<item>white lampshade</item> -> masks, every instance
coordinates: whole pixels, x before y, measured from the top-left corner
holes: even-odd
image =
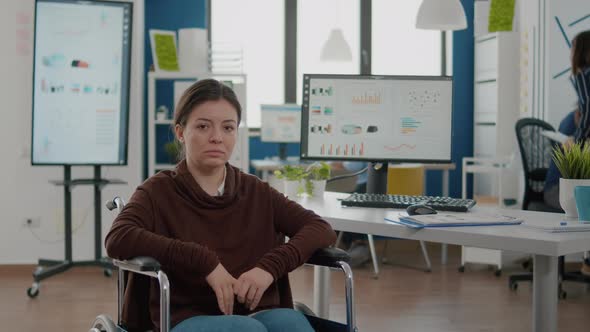
[[[351,48],[345,39],[343,33],[341,29],[332,29],[328,39],[323,46],[321,51],[320,58],[321,61],[352,61],[352,53]]]
[[[435,30],[461,30],[467,28],[466,16],[460,0],[423,0],[423,1],[419,8],[416,23],[416,28],[420,29]]]

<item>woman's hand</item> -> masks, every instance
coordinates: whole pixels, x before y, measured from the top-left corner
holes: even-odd
[[[237,280],[230,274],[227,271],[221,264],[218,264],[210,274],[206,276],[206,280],[209,285],[214,291],[216,295],[219,308],[224,314],[229,315],[233,314],[234,295],[234,291]]]
[[[272,283],[274,280],[270,273],[260,268],[256,267],[244,273],[238,278],[236,286],[234,289],[237,296],[237,300],[242,303],[251,310],[253,310],[257,307],[262,296],[266,290]]]

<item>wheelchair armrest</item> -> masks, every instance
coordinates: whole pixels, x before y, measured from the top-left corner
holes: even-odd
[[[117,260],[113,260],[113,264],[118,267],[128,271],[137,272],[156,272],[160,270],[161,266],[159,262],[155,259],[151,257],[141,256],[128,260],[122,260],[124,261]]]
[[[345,251],[341,249],[337,248],[323,248],[318,250],[310,257],[306,263],[313,265],[318,265],[328,267],[340,268],[341,266],[337,263],[340,261],[349,262],[350,258],[349,254]]]

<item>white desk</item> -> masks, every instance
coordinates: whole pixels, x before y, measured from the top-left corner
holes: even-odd
[[[275,159],[267,159],[251,160],[251,166],[255,169],[256,175],[264,181],[269,181],[269,174],[279,169],[285,165],[300,165],[301,163],[298,157],[288,157],[286,161]],[[438,170],[442,171],[442,196],[449,197],[449,173],[451,170],[455,170],[456,166],[454,163],[438,163],[436,164],[422,164],[425,170]],[[441,243],[441,264],[447,264],[447,243]],[[424,181],[424,193],[426,193],[426,181]]]
[[[418,230],[387,222],[383,218],[393,210],[385,209],[342,207],[337,199],[345,197],[349,194],[326,192],[324,198],[300,198],[299,203],[306,208],[314,211],[328,221],[335,230],[409,239],[514,251],[532,254],[534,258],[533,287],[533,332],[557,332],[558,256],[590,250],[590,232],[564,233],[549,233],[521,226],[462,227]],[[316,267],[314,273],[314,310],[320,317],[327,317],[329,310],[329,269]],[[547,222],[558,221],[564,217],[560,214],[515,210],[501,210],[503,214],[522,218],[528,222]],[[496,208],[474,207],[473,211],[500,211]]]

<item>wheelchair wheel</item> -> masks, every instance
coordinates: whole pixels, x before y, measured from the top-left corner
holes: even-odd
[[[111,269],[105,268],[103,271],[105,277],[111,277],[113,273]]]
[[[97,316],[90,329],[89,332],[98,332],[96,331],[105,332],[117,332],[118,330],[117,326],[109,316],[104,314],[100,314],[102,315]]]
[[[30,298],[34,298],[38,296],[39,292],[39,284],[36,282],[34,282],[32,286],[27,289],[27,294]]]
[[[515,291],[518,289],[518,283],[516,282],[509,282],[509,286],[510,290]]]

